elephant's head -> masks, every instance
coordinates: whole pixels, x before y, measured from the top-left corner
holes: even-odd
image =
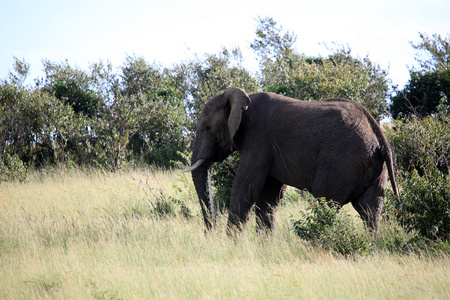
[[[200,201],[205,223],[207,229],[211,229],[215,222],[215,212],[211,189],[211,166],[213,162],[223,160],[234,151],[234,144],[233,139],[241,123],[243,110],[247,109],[250,103],[250,98],[242,89],[236,88],[230,88],[224,93],[209,100],[206,104],[197,123],[196,136],[192,158],[192,165],[183,171],[192,173],[193,180]]]

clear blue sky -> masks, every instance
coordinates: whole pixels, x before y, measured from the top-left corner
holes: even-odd
[[[85,68],[91,63],[99,60],[110,61],[116,68],[124,63],[126,54],[142,56],[149,62],[157,62],[167,66],[192,58],[194,54],[217,53],[223,45],[228,48],[240,46],[249,68],[254,68],[256,63],[249,44],[255,38],[256,17],[272,16],[282,27],[298,36],[296,46],[297,51],[309,55],[328,55],[323,43],[331,46],[333,42],[349,45],[355,55],[362,57],[368,56],[372,61],[380,64],[382,68],[387,69],[393,82],[402,86],[409,79],[408,66],[414,65],[414,50],[408,41],[419,42],[418,31],[429,34],[438,33],[445,36],[450,30],[450,0],[348,0],[344,1],[334,0],[243,0],[219,1],[195,0],[191,1],[171,0],[156,1],[88,0],[68,1],[34,0],[0,0],[0,79],[5,79],[12,68],[13,56],[24,59],[31,64],[31,79],[42,75],[42,59],[57,61],[68,59],[70,64]]]

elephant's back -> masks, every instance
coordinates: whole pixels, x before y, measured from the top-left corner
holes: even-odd
[[[278,143],[293,143],[310,145],[314,144],[321,148],[334,148],[338,147],[344,150],[352,145],[362,148],[358,150],[362,151],[366,148],[374,148],[375,144],[379,144],[383,136],[379,125],[363,106],[355,101],[337,98],[320,101],[302,101],[272,93],[260,93],[251,95],[251,103],[248,112],[255,114],[250,118],[257,121],[252,124],[259,124],[264,128],[265,136],[274,140]]]
[[[268,110],[267,121],[271,126],[267,127],[266,136],[270,138],[269,142],[273,148],[285,153],[273,153],[277,157],[297,165],[299,170],[312,170],[319,164],[331,166],[349,166],[360,165],[359,169],[364,169],[379,146],[377,135],[372,129],[371,121],[364,108],[353,101],[341,99],[336,99],[312,102],[287,99],[282,97],[273,100],[276,105]]]

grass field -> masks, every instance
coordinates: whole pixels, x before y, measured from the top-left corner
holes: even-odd
[[[445,252],[429,255],[425,251],[400,254],[381,249],[365,255],[345,257],[311,246],[297,237],[292,229],[292,222],[306,206],[302,201],[288,202],[280,207],[276,234],[268,236],[255,234],[253,219],[243,234],[235,239],[228,238],[225,233],[226,215],[219,215],[216,232],[205,234],[199,208],[189,177],[176,172],[145,170],[114,173],[60,169],[33,175],[27,183],[1,183],[0,188],[0,299],[32,299],[39,298],[62,299],[297,299],[446,299],[450,297],[450,254]],[[160,218],[156,212],[165,212],[158,202],[170,202],[176,215]]]

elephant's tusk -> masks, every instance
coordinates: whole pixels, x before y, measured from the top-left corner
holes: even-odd
[[[206,159],[201,159],[197,160],[194,164],[187,168],[182,171],[183,172],[190,172],[194,170],[204,163]]]

